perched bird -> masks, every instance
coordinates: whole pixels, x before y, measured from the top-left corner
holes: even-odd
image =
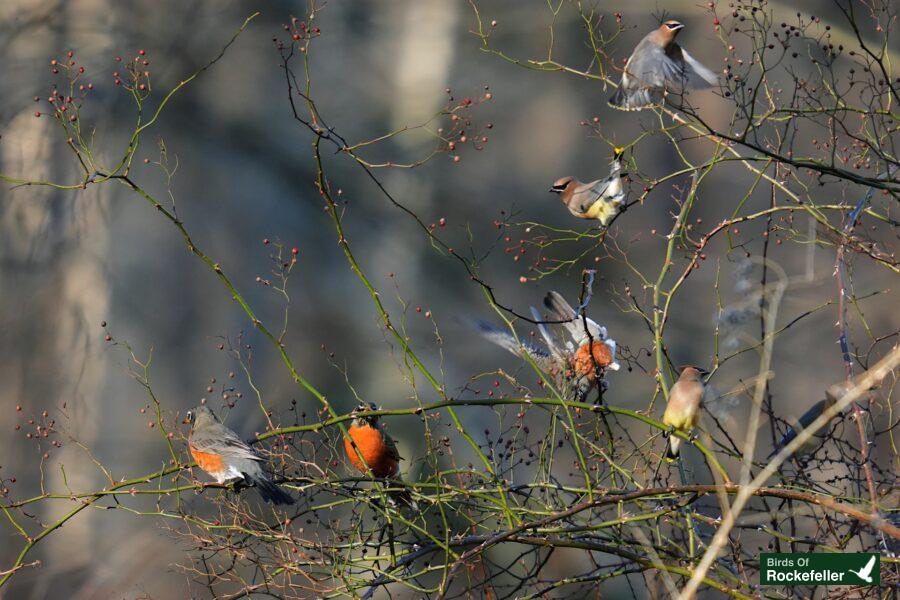
[[[221,484],[232,481],[239,481],[254,486],[265,501],[275,504],[291,504],[295,501],[290,495],[272,481],[261,465],[263,459],[233,431],[221,423],[209,408],[203,404],[187,412],[184,422],[192,425],[188,440],[189,450],[199,467]]]
[[[400,474],[399,461],[402,460],[394,441],[385,430],[377,415],[368,415],[358,414],[379,410],[375,403],[360,403],[353,412],[354,417],[348,429],[348,438],[344,436],[344,448],[348,459],[355,469],[364,474],[371,472],[375,478],[392,480],[402,485]],[[407,490],[390,494],[393,498],[406,505],[414,504]]]
[[[688,432],[696,426],[700,415],[700,406],[704,395],[705,387],[703,379],[708,373],[702,368],[688,365],[680,367],[680,376],[669,392],[668,402],[663,417],[663,423],[670,428],[670,432],[676,430],[684,432]],[[668,441],[666,453],[667,460],[673,460],[678,458],[681,439],[673,435],[668,435]]]
[[[606,389],[607,383],[604,378],[606,372],[618,370],[621,366],[615,361],[616,342],[608,336],[606,328],[576,311],[556,292],[550,291],[543,301],[549,312],[549,316],[546,320],[558,322],[564,335],[561,342],[545,325],[545,320],[535,307],[531,308],[532,315],[538,323],[538,329],[546,345],[542,345],[528,340],[519,340],[510,332],[482,321],[476,323],[482,334],[489,340],[516,355],[531,357],[540,369],[549,375],[564,389],[572,391],[577,401],[583,400],[592,388]]]
[[[684,24],[674,20],[669,20],[643,38],[636,47],[626,63],[618,89],[609,101],[610,106],[623,110],[638,110],[651,106],[661,105],[669,93],[681,97],[686,89],[708,87],[717,83],[718,79],[717,75],[702,65],[674,41]]]
[[[558,194],[562,202],[568,209],[571,214],[581,219],[598,219],[602,225],[606,226],[619,209],[625,197],[623,178],[628,174],[622,172],[622,155],[624,151],[620,148],[615,148],[614,155],[609,174],[606,178],[584,183],[570,176],[561,178],[555,182],[549,191]]]
[[[826,410],[831,407],[851,388],[852,384],[845,381],[831,386],[825,391],[825,399],[818,401],[799,418],[794,425],[790,426],[766,459],[770,459],[796,438],[802,430],[806,429],[812,423]],[[818,449],[831,435],[831,427],[826,425],[813,433],[810,438],[795,451],[796,456],[805,456],[811,454]],[[878,382],[858,398],[855,402],[863,402],[872,399],[876,394],[875,390],[880,386],[881,382]]]
[[[766,459],[770,459],[796,438],[800,432],[807,428],[814,421],[827,409],[834,405],[835,400],[833,396],[826,394],[826,398],[817,402],[802,415],[793,426],[789,426],[785,433]],[[829,435],[829,427],[825,426],[816,431],[806,442],[795,451],[796,456],[804,456],[812,453],[822,445]]]

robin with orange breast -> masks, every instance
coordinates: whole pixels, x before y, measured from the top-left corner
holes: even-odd
[[[377,414],[365,414],[379,411],[376,403],[367,403],[361,402],[353,412],[354,417],[343,440],[345,452],[352,466],[362,474],[370,474],[375,477],[403,485],[400,475],[400,463],[401,458],[394,441],[386,431]],[[390,493],[392,498],[408,506],[413,503],[408,491]]]
[[[544,317],[532,306],[531,312],[546,346],[527,340],[517,340],[513,334],[483,321],[477,321],[476,325],[487,339],[519,356],[526,355],[533,359],[538,367],[574,393],[576,401],[582,401],[595,386],[602,392],[608,386],[604,375],[609,371],[619,370],[620,366],[615,359],[616,341],[609,337],[605,328],[575,309],[557,292],[551,290],[544,299],[545,307],[550,311],[548,320],[559,324],[565,335],[561,342],[546,326]]]
[[[184,422],[192,425],[188,440],[190,453],[200,468],[211,476],[220,484],[231,482],[241,482],[255,487],[265,501],[275,504],[292,504],[295,500],[274,482],[261,466],[263,459],[233,431],[221,423],[211,410],[206,405],[201,405],[187,412]]]

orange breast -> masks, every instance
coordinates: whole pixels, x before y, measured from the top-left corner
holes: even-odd
[[[610,365],[614,359],[610,347],[604,343],[599,341],[595,341],[590,344],[583,344],[577,351],[572,361],[572,365],[575,371],[580,375],[585,376],[590,380],[596,379],[595,365],[604,368]]]
[[[201,469],[214,476],[225,471],[225,467],[224,462],[221,456],[217,454],[200,451],[192,446],[188,446],[191,454]]]
[[[383,478],[394,476],[397,472],[398,462],[392,458],[379,430],[370,426],[357,427],[352,425],[348,430],[349,436],[354,441],[352,445],[348,439],[344,438],[344,447],[348,458],[352,465],[362,473],[366,473],[367,469],[360,459],[353,445],[358,448],[369,468],[376,477]]]

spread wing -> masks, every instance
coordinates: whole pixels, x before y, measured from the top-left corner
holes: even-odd
[[[718,83],[718,76],[713,72],[691,56],[683,47],[681,51],[683,58],[688,68],[689,73],[688,78],[689,82],[693,87],[698,88],[709,87]]]
[[[626,68],[639,87],[660,88],[667,87],[676,91],[685,87],[701,88],[716,84],[718,80],[717,75],[698,61],[683,48],[676,43],[672,43],[667,50],[655,44],[648,43],[640,53],[636,51]]]
[[[549,349],[552,355],[559,360],[563,360],[563,352],[559,347],[557,342],[550,333],[546,326],[542,323],[538,323],[537,327]],[[544,319],[537,309],[534,307],[530,307],[531,313],[535,321],[543,321]]]
[[[225,453],[231,456],[257,461],[262,461],[261,457],[254,452],[252,448],[233,431],[220,423],[214,423],[191,435],[190,444],[199,451],[204,452]]]
[[[651,88],[660,89],[665,87],[667,80],[679,77],[680,73],[668,73],[673,67],[677,68],[673,61],[667,57],[664,50],[659,45],[644,38],[638,45],[627,62],[623,73],[622,84],[629,89]]]
[[[476,320],[475,325],[486,339],[516,355],[521,356],[523,352],[528,354],[542,370],[547,371],[551,369],[553,362],[549,351],[539,345],[524,339],[520,339],[521,345],[509,331],[499,328],[487,322],[480,320]]]
[[[565,299],[555,291],[550,291],[545,298],[544,303],[554,320],[565,321],[562,325],[578,345],[586,342],[589,337],[597,341],[604,340],[608,337],[606,328],[599,325],[594,321],[577,314]]]

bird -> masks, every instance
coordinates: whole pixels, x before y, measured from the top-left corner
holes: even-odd
[[[582,401],[593,387],[597,387],[603,392],[606,388],[605,373],[619,369],[621,365],[615,360],[616,342],[608,336],[607,329],[574,309],[558,292],[550,291],[543,300],[550,314],[546,320],[535,307],[531,307],[531,312],[545,345],[529,340],[519,340],[510,332],[483,321],[476,321],[477,327],[487,339],[516,355],[530,357],[540,369],[549,375],[564,389],[571,391],[577,401]],[[552,334],[544,321],[551,321],[559,325],[564,335],[562,340]]]
[[[806,429],[812,423],[824,412],[835,404],[854,385],[850,382],[845,381],[830,386],[825,392],[825,398],[817,402],[811,407],[798,419],[794,425],[789,426],[785,433],[768,456],[767,460],[773,457],[796,438],[802,430]],[[817,450],[831,436],[831,428],[826,425],[814,432],[795,452],[795,456],[807,456]],[[874,383],[868,390],[863,392],[855,401],[861,403],[870,400],[876,396],[876,391],[881,385],[880,381]],[[837,417],[840,413],[838,413],[831,418]]]
[[[703,379],[709,373],[704,369],[691,365],[686,365],[679,368],[680,373],[679,378],[669,391],[668,402],[663,417],[663,423],[669,427],[666,455],[667,460],[675,460],[679,455],[681,439],[670,434],[674,431],[688,432],[696,426],[699,419],[701,402],[704,396],[705,386]]]
[[[275,504],[292,505],[295,500],[272,480],[262,467],[263,458],[259,455],[232,430],[222,424],[210,409],[203,404],[188,411],[183,422],[192,425],[188,440],[189,451],[200,468],[211,476],[220,484],[233,481],[245,483],[254,486],[265,501]]]
[[[791,442],[805,429],[812,423],[827,409],[835,404],[835,396],[826,393],[826,398],[818,401],[803,414],[794,425],[788,427],[785,433],[768,456],[767,460],[772,458]],[[812,434],[794,453],[798,456],[805,456],[811,454],[823,444],[830,434],[829,427],[824,426]]]
[[[656,29],[647,34],[637,45],[625,65],[619,87],[609,100],[609,105],[620,110],[640,110],[647,107],[661,105],[668,94],[682,95],[687,88],[698,89],[715,85],[718,81],[717,75],[700,63],[674,40],[685,25],[675,20],[667,20]]]
[[[562,202],[573,216],[583,219],[597,219],[605,227],[618,211],[625,197],[623,178],[628,174],[622,172],[622,157],[624,149],[615,147],[609,175],[604,179],[599,179],[585,184],[571,176],[560,178],[553,184],[549,191],[557,194]]]
[[[354,468],[364,475],[370,472],[375,478],[388,480],[403,485],[400,475],[400,463],[402,459],[394,441],[386,431],[377,414],[360,414],[375,412],[379,410],[375,403],[360,402],[352,413],[354,417],[343,440],[345,452],[349,461]],[[416,506],[407,489],[389,493],[392,498],[407,506]]]
[[[871,574],[874,567],[878,556],[873,554],[869,559],[865,566],[859,570],[848,569],[848,571],[855,574],[861,579],[867,583],[872,583],[872,578]]]

